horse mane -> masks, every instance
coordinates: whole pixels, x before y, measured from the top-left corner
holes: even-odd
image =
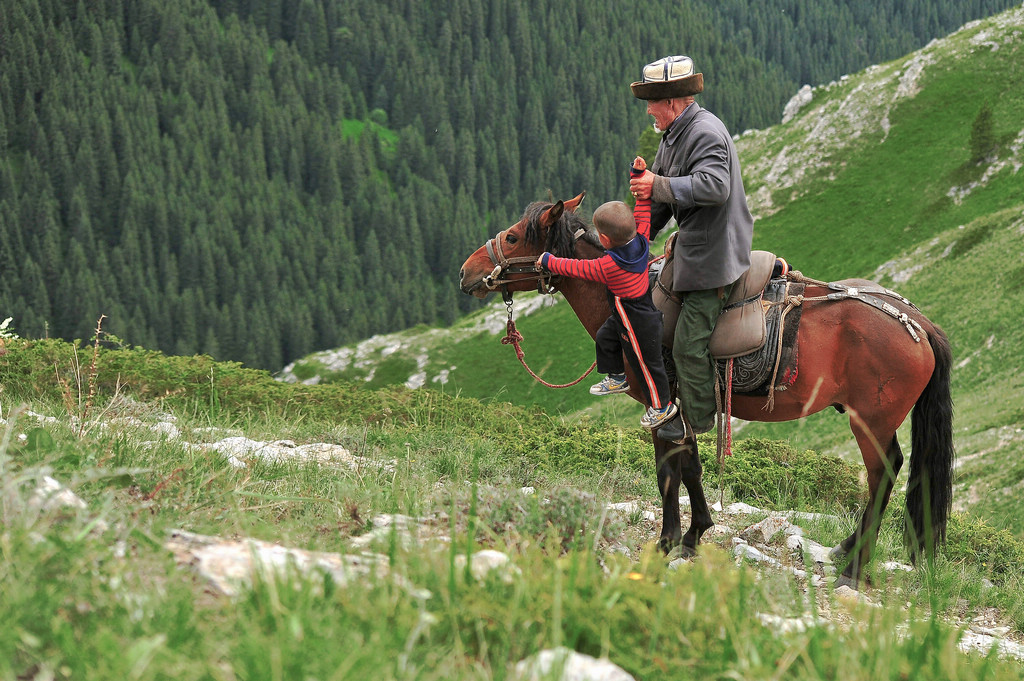
[[[575,212],[565,211],[554,225],[547,231],[544,249],[556,256],[560,257],[571,258],[575,257],[576,232],[583,229],[580,239],[600,250],[604,250],[595,232]],[[551,203],[539,202],[534,202],[528,205],[522,216],[526,223],[525,237],[529,243],[536,244],[541,241],[541,229],[538,223],[542,213],[553,205]]]

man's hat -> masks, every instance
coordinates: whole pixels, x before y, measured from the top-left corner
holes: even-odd
[[[643,67],[641,80],[630,85],[635,98],[646,100],[668,99],[695,95],[703,91],[703,73],[695,73],[693,61],[690,57],[679,55],[662,58]]]

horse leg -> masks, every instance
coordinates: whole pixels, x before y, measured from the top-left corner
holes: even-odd
[[[706,499],[702,483],[702,466],[698,451],[697,442],[692,430],[688,429],[688,434],[683,445],[674,445],[681,448],[680,456],[682,460],[682,481],[688,493],[691,507],[691,521],[690,526],[683,537],[682,546],[682,552],[684,557],[694,556],[698,544],[704,532],[715,525]]]
[[[652,439],[655,447],[656,466],[658,486],[662,501],[662,527],[659,546],[666,554],[679,545],[682,537],[679,504],[679,488],[682,475],[681,446],[653,435]]]
[[[847,585],[856,588],[863,575],[864,568],[870,560],[877,538],[881,521],[890,498],[892,490],[904,459],[897,437],[894,431],[886,451],[881,451],[880,439],[876,439],[865,427],[853,427],[866,466],[869,491],[868,502],[857,529],[830,552],[834,560],[850,557],[835,586]]]
[[[692,557],[703,533],[714,525],[702,485],[702,466],[698,454],[696,438],[690,432],[682,444],[654,438],[656,452],[659,489],[662,497],[663,525],[659,546],[667,554],[678,547],[682,557]],[[684,485],[689,496],[691,507],[691,523],[685,534],[681,533],[681,518],[679,508],[679,494],[680,482]]]

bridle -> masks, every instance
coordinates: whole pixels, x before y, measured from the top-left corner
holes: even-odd
[[[502,295],[507,304],[511,301],[511,293],[507,288],[509,284],[536,279],[538,294],[553,294],[559,277],[547,272],[539,271],[536,266],[537,256],[522,256],[509,258],[505,256],[502,250],[501,242],[511,228],[507,228],[499,233],[485,244],[486,251],[491,261],[495,266],[491,273],[483,278],[483,282],[488,289],[492,290],[501,287]],[[506,278],[510,275],[517,275],[514,279]]]
[[[524,352],[519,343],[524,339],[516,327],[513,317],[513,293],[507,289],[509,284],[535,279],[538,281],[537,290],[539,294],[555,294],[559,276],[539,270],[536,266],[537,256],[505,257],[501,247],[501,242],[511,228],[507,228],[485,243],[487,255],[495,266],[491,273],[482,279],[488,289],[493,290],[500,287],[503,299],[507,309],[506,335],[500,343],[513,345],[520,363],[536,381],[550,388],[567,388],[577,384],[593,371],[596,366],[596,360],[580,377],[569,383],[561,384],[553,384],[544,380],[529,367],[524,358]],[[573,237],[575,243],[584,233],[585,229],[578,229]],[[506,275],[522,275],[510,280]]]

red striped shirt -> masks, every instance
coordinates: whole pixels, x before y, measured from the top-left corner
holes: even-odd
[[[608,254],[595,259],[586,260],[563,258],[552,255],[547,258],[546,269],[555,274],[594,281],[607,285],[612,294],[627,299],[640,297],[649,290],[649,275],[647,271],[636,273],[623,270]],[[651,199],[637,200],[634,215],[638,237],[649,239],[651,214]]]
[[[649,276],[647,272],[635,273],[626,271],[619,267],[608,254],[595,259],[584,260],[552,256],[547,259],[546,269],[555,274],[594,281],[606,284],[613,295],[623,298],[636,298],[645,294],[649,286]]]

